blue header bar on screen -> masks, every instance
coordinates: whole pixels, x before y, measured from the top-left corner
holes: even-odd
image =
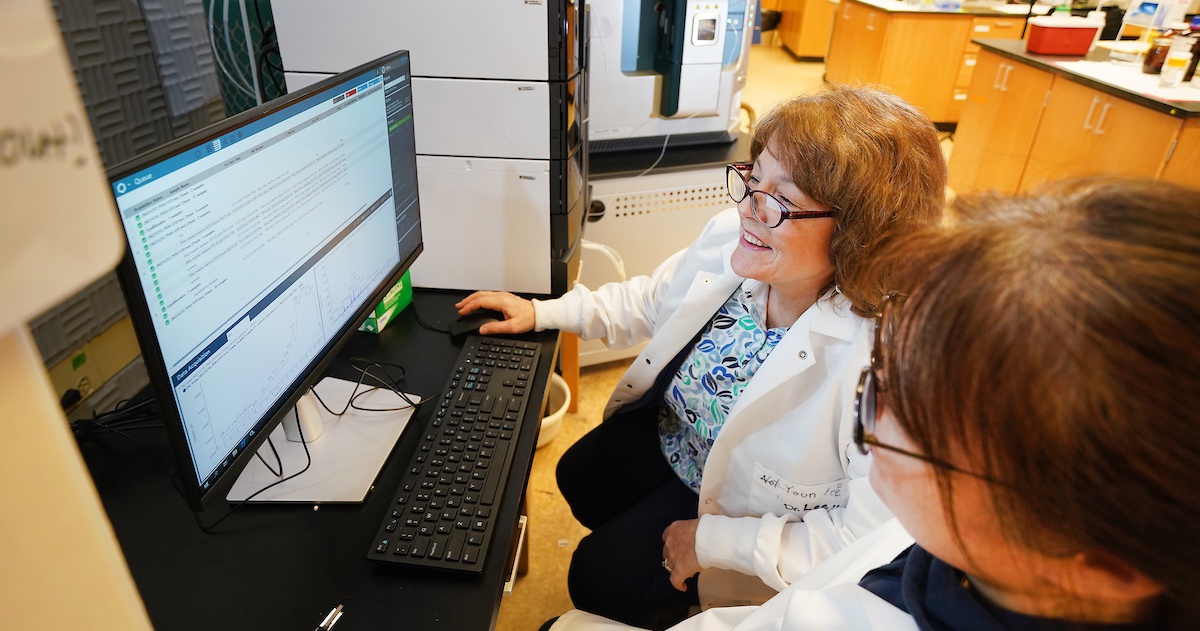
[[[336,86],[308,97],[286,108],[240,127],[236,130],[182,152],[112,183],[114,195],[118,198],[202,159],[206,158],[282,121],[330,101],[336,102],[382,83],[383,79],[376,69]]]

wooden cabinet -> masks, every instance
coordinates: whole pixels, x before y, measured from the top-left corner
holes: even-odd
[[[1049,180],[1086,175],[1108,173],[1155,178],[1165,165],[1171,148],[1182,126],[1182,120],[1060,77],[1056,77],[1036,134],[1019,190],[1027,191]]]
[[[826,79],[838,83],[883,85],[922,110],[935,122],[948,123],[957,122],[970,82],[977,49],[968,50],[970,37],[1020,38],[1020,20],[1004,17],[974,16],[962,13],[919,11],[889,11],[854,0],[841,0],[835,20],[826,62]]]
[[[889,17],[887,12],[852,0],[841,0],[838,6],[825,63],[825,76],[828,81],[836,83],[857,84],[878,83],[878,74]]]
[[[839,6],[837,0],[781,0],[782,19],[778,29],[782,44],[798,57],[807,58],[824,58],[828,49],[833,22]]]
[[[1187,120],[1184,124],[1173,149],[1169,154],[1167,163],[1159,179],[1195,188],[1200,186],[1200,117]]]
[[[985,190],[1013,193],[1018,190],[1046,99],[1054,79],[1053,74],[982,50],[978,55],[964,108],[954,136],[954,142],[949,161],[949,179],[951,188],[958,192]]]
[[[888,87],[920,109],[934,122],[957,122],[957,110],[953,101],[953,90],[960,74],[961,62],[970,27],[968,16],[949,14],[898,13],[891,16],[887,40],[877,82]]]
[[[971,22],[971,26],[961,59],[961,63],[951,96],[951,101],[948,107],[948,116],[953,120],[961,121],[962,110],[966,103],[970,85],[980,50],[979,46],[970,41],[975,38],[1021,39],[1025,20],[1009,17],[974,17]]]
[[[1052,180],[1089,175],[1108,174],[1159,179],[1194,187],[1200,185],[1200,117],[1181,118],[1133,101],[1136,95],[1119,89],[1104,91],[1084,85],[1085,79],[1011,54],[1019,44],[996,42],[979,52],[967,99],[949,157],[949,185],[957,194],[990,189],[1005,193],[1026,192]],[[1139,68],[1128,71],[1140,75]]]

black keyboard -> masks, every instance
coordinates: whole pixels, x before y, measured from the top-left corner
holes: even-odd
[[[432,416],[367,556],[371,560],[481,574],[512,460],[512,447],[530,399],[527,395],[543,347],[538,343],[471,335],[466,338],[454,369]]]

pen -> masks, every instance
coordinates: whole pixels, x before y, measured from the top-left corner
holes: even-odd
[[[331,631],[343,613],[343,605],[339,604],[333,609],[329,613],[321,623],[314,631]]]

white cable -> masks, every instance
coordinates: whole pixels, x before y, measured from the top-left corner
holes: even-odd
[[[607,72],[600,74],[602,80],[599,101],[588,103],[588,113],[581,123],[585,124],[589,122],[593,111],[596,106],[602,103],[607,91],[606,81],[607,77]],[[605,37],[594,37],[588,32],[588,46],[594,40],[599,40],[601,51],[601,58],[604,70],[607,71],[607,66],[606,51],[604,45],[604,41]],[[592,66],[595,59],[594,55],[587,54],[588,67],[586,68],[588,84],[595,75]],[[589,22],[588,30],[591,31],[594,27],[598,33],[599,29],[596,25],[596,19],[594,16]],[[595,91],[590,84],[588,88],[589,100]]]
[[[254,84],[247,79],[242,72],[242,70],[236,63],[232,63],[236,58],[231,42],[232,38],[229,28],[229,14],[230,4],[229,0],[224,0],[224,14],[222,25],[224,42],[232,64],[232,68],[239,78],[250,91],[254,91]]]
[[[627,280],[627,276],[623,261],[619,253],[614,249],[604,244],[582,239],[581,246],[586,250],[597,252],[609,260],[619,277],[619,281],[623,281]]]
[[[252,39],[250,28],[249,18],[246,7],[245,0],[239,0],[239,4],[243,22],[243,29],[245,37],[247,53],[250,61],[251,82],[255,89],[255,98],[257,106],[263,103],[261,96],[263,92],[260,78],[258,75],[258,61]]]
[[[216,36],[214,25],[215,17],[214,13],[215,5],[215,1],[209,5],[208,25],[210,38],[210,43],[214,58],[222,74],[228,79],[231,86],[238,89],[247,94],[251,94],[251,88],[238,83],[236,78],[230,73],[222,61],[217,45]]]

